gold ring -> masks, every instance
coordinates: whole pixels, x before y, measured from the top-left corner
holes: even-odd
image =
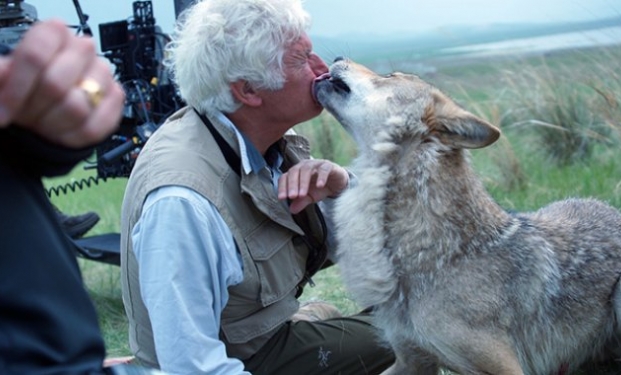
[[[101,86],[97,81],[91,78],[85,78],[79,85],[80,88],[86,95],[89,103],[92,108],[96,108],[100,103],[104,96]]]

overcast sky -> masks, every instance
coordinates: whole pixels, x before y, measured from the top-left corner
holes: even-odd
[[[621,15],[621,0],[435,0],[431,1],[419,0],[386,0],[365,2],[353,0],[306,0],[306,8],[313,16],[313,31],[320,35],[345,34],[352,31],[364,31],[376,33],[409,32],[437,29],[450,24],[480,25],[499,22],[563,22],[577,20],[602,18]]]
[[[443,26],[453,24],[478,25],[500,22],[564,22],[621,16],[621,0],[435,0],[431,1],[419,0],[304,0],[305,7],[313,17],[313,24],[310,35],[339,36],[355,33],[376,34],[387,34],[395,32],[412,33],[428,30],[439,30]],[[89,24],[98,37],[97,24],[129,18],[132,14],[132,0],[79,0],[84,13],[90,15]],[[58,17],[69,23],[77,24],[77,15],[72,0],[25,0],[36,7],[40,18]],[[166,32],[171,31],[174,23],[174,0],[152,0],[157,24]]]

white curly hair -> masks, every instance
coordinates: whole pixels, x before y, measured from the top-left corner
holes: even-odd
[[[276,90],[281,88],[284,84],[283,56],[288,46],[299,39],[310,28],[310,15],[303,9],[301,0],[201,0],[185,10],[179,17],[171,42],[167,46],[165,64],[172,76],[184,101],[202,113],[212,113],[218,111],[230,113],[240,108],[240,103],[235,100],[229,88],[230,83],[241,79],[248,81],[254,88]]]

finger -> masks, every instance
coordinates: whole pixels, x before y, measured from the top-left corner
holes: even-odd
[[[300,195],[300,177],[302,172],[298,166],[293,167],[289,169],[289,170],[286,174],[287,183],[286,190],[287,197],[291,199],[297,199]]]
[[[288,198],[288,175],[289,171],[280,176],[278,182],[278,199],[280,200],[284,200]]]
[[[31,94],[41,73],[52,58],[65,44],[70,35],[69,31],[61,21],[47,21],[33,26],[25,35],[10,57],[11,63],[7,80],[0,91],[0,101],[7,113],[8,118],[12,119],[14,114],[22,112],[26,101]]]
[[[300,171],[299,174],[297,190],[297,196],[300,197],[308,195],[311,184],[317,173],[317,163],[314,161],[310,161],[308,162],[299,164]]]
[[[326,162],[322,162],[317,169],[317,173],[316,182],[315,184],[317,188],[323,188],[325,187],[330,176],[333,170],[333,166],[332,163]]]
[[[70,90],[79,83],[85,72],[93,63],[96,58],[94,42],[90,38],[72,37],[63,50],[57,53],[41,75],[34,88],[32,93],[28,99],[25,106],[28,110],[16,117],[16,121],[25,124],[36,124],[39,118],[52,108],[62,102]]]
[[[0,88],[2,88],[6,83],[9,77],[9,71],[10,63],[11,61],[9,57],[0,56]]]
[[[81,89],[74,87],[65,96],[63,100],[40,117],[37,126],[32,128],[32,131],[53,142],[65,144],[60,140],[65,138],[69,134],[74,132],[86,124],[92,111]]]
[[[119,124],[124,98],[124,94],[121,88],[117,86],[112,86],[109,90],[108,94],[104,96],[97,108],[89,111],[90,115],[84,120],[80,122],[79,120],[80,113],[76,113],[69,117],[72,119],[73,123],[70,128],[56,136],[57,143],[70,147],[78,148],[92,145],[97,143],[117,129]],[[83,108],[91,106],[85,103],[84,93],[79,90],[74,90],[72,94],[73,101],[82,103]],[[57,116],[66,116],[65,112]],[[73,108],[79,108],[74,105]]]
[[[118,129],[120,122],[122,110],[124,103],[125,97],[123,89],[118,85],[115,84],[109,88],[109,93],[104,97],[94,113],[79,134],[75,139],[76,143],[82,142],[86,145],[95,143],[102,140],[111,133]]]
[[[315,203],[313,198],[312,197],[307,195],[299,198],[292,201],[290,205],[290,211],[292,214],[296,214],[300,212],[305,209],[308,205]]]
[[[98,58],[94,66],[94,73],[91,75],[101,82],[102,91],[104,95],[100,103],[95,109],[95,111],[86,126],[85,132],[87,136],[86,140],[93,140],[102,139],[118,128],[122,116],[122,112],[125,102],[125,92],[120,84],[114,78],[107,62]]]
[[[5,57],[0,57],[0,87],[1,89],[7,80],[9,71],[10,59]],[[9,115],[0,101],[0,128],[8,126],[9,120]]]
[[[94,144],[102,139],[117,128],[124,100],[124,94],[122,88],[114,81],[109,69],[101,60],[97,59],[85,77],[92,80],[94,84],[99,86],[102,96],[100,103],[94,107],[89,101],[89,97],[79,85],[73,86],[61,104],[49,110],[44,116],[42,129],[54,129],[54,134],[46,134],[52,140],[70,147],[82,147]]]

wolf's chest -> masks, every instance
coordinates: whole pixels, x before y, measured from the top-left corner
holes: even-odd
[[[336,202],[334,219],[336,223],[338,246],[337,254],[339,267],[345,284],[355,300],[362,306],[375,305],[385,300],[394,290],[393,268],[385,252],[386,234],[383,218],[384,217],[387,169],[383,168],[365,169],[358,174],[358,184],[343,193]]]

